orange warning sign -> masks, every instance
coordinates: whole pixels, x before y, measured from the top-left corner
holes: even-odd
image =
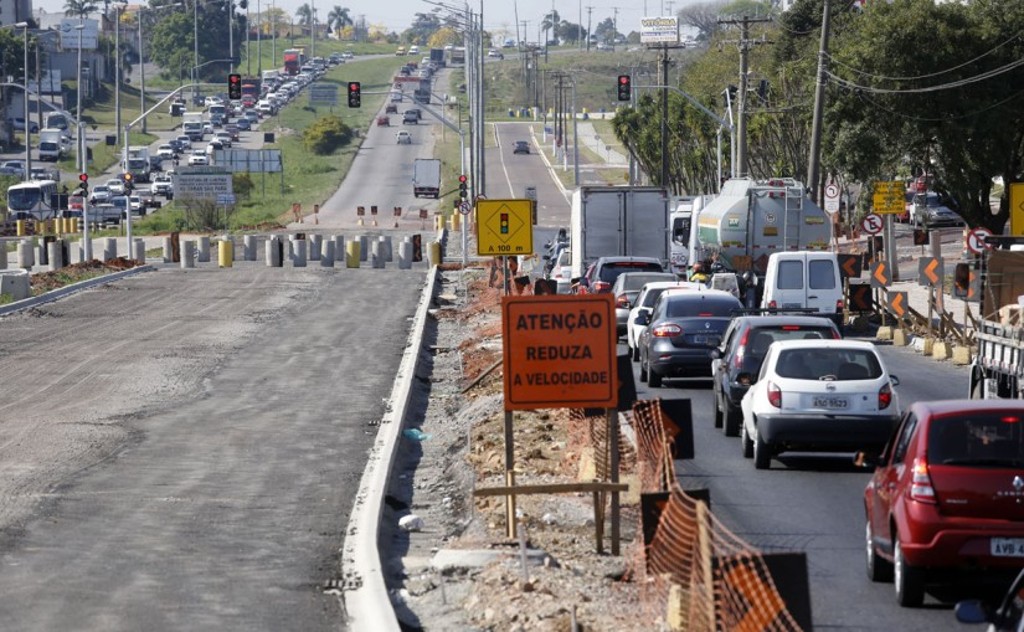
[[[527,410],[541,408],[608,408],[617,406],[618,393],[616,331],[614,299],[609,293],[577,296],[544,296],[503,297],[502,306],[505,410]]]

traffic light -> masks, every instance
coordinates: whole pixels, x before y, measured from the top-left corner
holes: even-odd
[[[239,100],[242,98],[241,85],[241,75],[236,73],[232,73],[228,75],[228,92],[229,100]]]
[[[125,193],[129,194],[133,191],[134,187],[134,178],[133,174],[129,172],[125,172],[122,177]]]
[[[79,183],[78,188],[83,192],[83,196],[88,194],[88,174],[83,173],[79,175]]]
[[[501,234],[509,234],[509,213],[500,213],[499,220],[499,230]]]
[[[971,268],[971,264],[967,263],[958,263],[955,268],[953,297],[963,299],[968,297],[971,286],[971,280],[972,273]]]
[[[462,200],[468,199],[468,180],[467,176],[463,174],[459,176],[459,195]]]
[[[631,77],[628,75],[619,75],[618,78],[617,89],[618,101],[631,101]]]
[[[360,82],[348,82],[348,106],[352,108],[357,108],[361,106],[361,86]]]

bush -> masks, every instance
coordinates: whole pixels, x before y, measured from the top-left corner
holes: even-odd
[[[326,155],[349,143],[353,136],[351,128],[344,124],[338,116],[327,116],[319,119],[303,131],[303,142],[306,149],[317,155]]]
[[[233,176],[233,181],[232,186],[234,194],[240,198],[248,199],[255,185],[249,173],[235,173]]]

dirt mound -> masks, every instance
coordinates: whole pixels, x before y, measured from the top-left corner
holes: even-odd
[[[84,280],[136,267],[142,265],[135,261],[123,257],[119,257],[105,262],[93,259],[89,261],[70,265],[55,271],[37,273],[30,275],[30,283],[34,296],[43,293]]]

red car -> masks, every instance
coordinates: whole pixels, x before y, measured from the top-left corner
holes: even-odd
[[[874,475],[865,490],[867,574],[872,581],[894,580],[897,602],[904,606],[920,606],[929,583],[972,577],[1009,579],[1024,566],[1024,408],[1019,400],[953,400],[915,403],[905,414],[878,461]]]

